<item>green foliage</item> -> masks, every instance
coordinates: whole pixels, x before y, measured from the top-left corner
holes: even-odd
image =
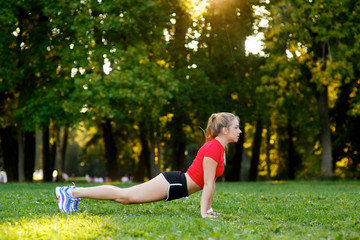
[[[220,213],[220,217],[213,219],[202,219],[199,213],[201,195],[197,193],[191,196],[189,200],[184,203],[180,200],[136,205],[121,205],[114,202],[85,199],[80,202],[80,211],[72,214],[64,214],[59,212],[54,191],[55,184],[10,184],[0,185],[1,193],[0,217],[2,221],[0,225],[1,239],[32,239],[36,238],[45,239],[51,238],[58,239],[91,239],[95,238],[102,239],[112,238],[131,239],[210,239],[320,239],[324,238],[339,239],[359,239],[360,224],[358,219],[359,207],[357,196],[360,186],[358,182],[270,182],[268,183],[218,183],[213,204],[214,210]],[[94,186],[82,182],[81,186]],[[121,184],[120,188],[130,186]]]
[[[245,56],[245,41],[247,36],[251,35],[253,31],[252,24],[254,23],[253,10],[249,1],[228,1],[227,4],[220,4],[215,1],[210,1],[209,7],[203,17],[196,22],[198,27],[195,28],[200,34],[198,45],[199,49],[194,58],[199,69],[204,71],[210,82],[214,87],[206,87],[205,94],[214,94],[217,98],[212,98],[207,101],[210,105],[207,114],[219,111],[233,111],[241,116],[252,115],[249,104],[250,98],[256,98],[253,92],[253,86],[257,84],[258,76],[248,76],[252,69],[257,69],[257,64],[255,58],[252,59]]]
[[[199,127],[205,128],[207,118],[211,113],[221,111],[234,112],[240,116],[242,126],[252,126],[257,119],[261,118],[272,133],[272,161],[279,173],[286,170],[287,146],[289,138],[286,128],[289,122],[293,128],[296,154],[303,161],[297,176],[318,173],[321,148],[319,144],[320,118],[317,107],[317,94],[327,86],[329,93],[330,121],[333,136],[334,160],[340,162],[340,176],[358,178],[360,160],[358,156],[359,142],[353,129],[358,129],[360,110],[359,63],[360,51],[359,4],[354,0],[308,1],[239,1],[231,0],[220,3],[216,1],[203,1],[205,8],[197,12],[193,6],[201,2],[189,1],[129,0],[103,1],[94,0],[72,1],[65,0],[47,1],[29,1],[2,1],[0,5],[0,127],[15,126],[23,130],[35,130],[49,125],[98,127],[104,120],[111,120],[121,162],[127,161],[131,165],[137,162],[141,151],[139,137],[142,132],[150,145],[157,141],[162,144],[166,166],[172,165],[175,156],[168,156],[178,146],[185,146],[178,154],[196,149],[202,137]],[[266,56],[245,55],[245,40],[250,34],[263,31],[265,35]],[[87,146],[99,146],[81,154],[82,160],[104,159],[100,132]],[[254,7],[262,5],[270,12],[262,16],[257,16]],[[255,27],[261,17],[269,19],[269,27]],[[253,135],[249,132],[246,148],[250,148]]]
[[[270,109],[270,119],[275,130],[283,128],[287,123],[291,123],[294,128],[296,138],[294,138],[297,153],[301,154],[303,161],[303,168],[304,172],[317,168],[314,159],[322,150],[323,146],[319,146],[318,140],[321,129],[319,120],[323,117],[319,112],[317,104],[319,94],[326,88],[330,90],[328,100],[331,121],[330,126],[333,135],[332,139],[339,139],[339,135],[348,135],[338,133],[340,123],[345,116],[353,121],[351,115],[355,111],[357,102],[354,95],[348,95],[358,91],[357,83],[359,78],[356,68],[358,63],[353,63],[354,59],[358,59],[358,47],[350,33],[352,30],[356,36],[359,31],[359,26],[356,22],[353,10],[357,1],[310,1],[306,2],[300,1],[278,1],[271,3],[267,6],[269,13],[269,27],[264,30],[266,47],[269,54],[263,67],[262,85],[256,86],[257,92],[265,97],[260,108]],[[357,141],[350,140],[349,136],[335,142],[346,140],[348,145],[355,147]],[[340,150],[338,144],[335,144],[335,161],[342,158],[337,156]],[[356,155],[339,154],[357,162]],[[344,93],[341,86],[349,84],[350,90]],[[333,106],[341,106],[348,113],[344,113],[337,107],[333,110]],[[347,126],[339,130],[343,133],[347,131]],[[283,155],[284,150],[279,150],[279,156]],[[277,132],[283,136],[286,132]],[[344,143],[341,148],[346,148]]]
[[[166,99],[170,97],[168,93],[172,91],[169,87],[171,87],[170,75],[161,56],[164,50],[162,39],[162,26],[165,20],[156,2],[152,1],[142,1],[134,2],[121,1],[108,3],[95,1],[66,4],[67,1],[61,1],[54,6],[49,6],[48,12],[53,15],[53,25],[59,30],[61,38],[68,42],[68,47],[61,52],[62,68],[77,70],[73,77],[75,90],[70,97],[75,104],[70,110],[79,112],[82,108],[86,110],[88,119],[92,119],[99,123],[103,118],[123,120],[128,112],[134,109],[142,108],[144,104],[161,108]],[[112,71],[104,72],[103,66],[107,61]],[[132,117],[139,118],[139,114]]]

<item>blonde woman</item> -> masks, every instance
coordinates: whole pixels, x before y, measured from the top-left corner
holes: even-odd
[[[225,148],[228,143],[237,142],[241,133],[239,126],[239,118],[235,115],[231,113],[222,112],[212,114],[208,121],[206,132],[206,142],[199,150],[196,157],[186,173],[182,173],[177,171],[164,172],[147,182],[127,188],[121,188],[109,185],[82,188],[73,186],[61,187],[56,187],[56,195],[58,199],[58,206],[61,211],[67,213],[78,210],[79,200],[83,198],[102,200],[111,200],[123,204],[133,204],[153,202],[163,200],[168,201],[188,196],[198,191],[202,190],[200,215],[203,217],[213,217],[217,214],[212,211],[212,202],[215,191],[215,185],[216,179],[222,175],[224,171],[224,158]]]

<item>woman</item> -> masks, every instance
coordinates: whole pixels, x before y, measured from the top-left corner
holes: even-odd
[[[86,198],[102,200],[111,200],[119,203],[126,204],[147,203],[162,200],[168,201],[188,196],[200,190],[203,190],[201,198],[201,217],[213,217],[217,214],[213,212],[211,207],[215,189],[215,180],[224,173],[224,158],[225,148],[228,143],[237,142],[241,132],[239,128],[239,118],[231,113],[222,112],[213,114],[209,117],[206,133],[206,143],[200,148],[196,157],[186,173],[182,173],[174,171],[161,173],[156,177],[147,182],[128,188],[120,188],[109,185],[83,188],[72,186],[56,188],[59,209],[64,212],[71,212],[77,210],[80,198]]]

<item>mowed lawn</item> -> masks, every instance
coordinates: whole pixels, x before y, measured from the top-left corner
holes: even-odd
[[[229,183],[217,183],[216,192],[213,204],[214,211],[221,212],[221,216],[215,219],[201,219],[200,214],[200,193],[191,196],[187,202],[180,200],[137,205],[122,205],[108,201],[100,201],[85,199],[81,201],[78,212],[71,214],[61,213],[58,209],[55,194],[56,183],[22,183],[0,184],[0,239],[360,239],[360,182],[347,181],[341,182],[294,182]],[[77,186],[92,186],[95,184],[78,183]],[[121,187],[128,187],[131,185],[114,184]]]

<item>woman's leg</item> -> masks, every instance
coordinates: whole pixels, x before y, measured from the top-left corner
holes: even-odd
[[[88,198],[102,200],[110,200],[118,202],[123,204],[127,204],[144,203],[158,201],[164,199],[167,195],[169,185],[162,175],[160,174],[154,178],[147,182],[127,188],[120,188],[113,186],[109,185],[105,185],[94,187],[83,188],[79,187],[71,190],[72,196],[79,198]]]

